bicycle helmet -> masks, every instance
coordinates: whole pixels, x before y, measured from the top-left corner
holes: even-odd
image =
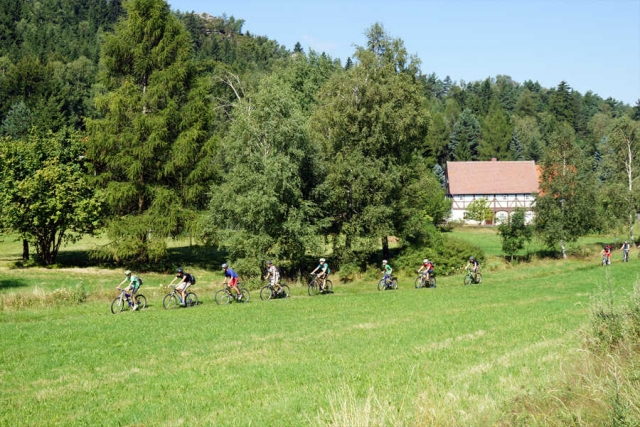
[[[424,264],[425,262],[425,264],[429,262],[429,260],[428,259],[424,259],[423,262]]]
[[[475,258],[472,256],[468,259],[471,261],[474,261]]]
[[[178,268],[177,271],[178,274],[183,274],[184,272],[183,268]]]
[[[274,263],[270,260],[268,260],[267,263],[267,265],[271,265]]]
[[[224,263],[220,266],[224,269],[228,268],[228,264],[226,263]]]
[[[325,258],[320,258],[319,262],[322,263],[324,263],[326,261]]]
[[[126,270],[125,273],[126,276],[128,276],[132,274],[131,270]]]
[[[383,265],[388,263],[388,261],[387,260],[383,260],[382,263]]]

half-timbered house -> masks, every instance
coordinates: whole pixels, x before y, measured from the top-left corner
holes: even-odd
[[[468,205],[480,198],[487,199],[494,215],[494,222],[498,223],[508,218],[511,213],[517,208],[525,209],[525,219],[527,223],[531,222],[534,214],[532,209],[535,201],[535,196],[538,192],[539,182],[538,171],[534,161],[498,161],[493,159],[488,161],[447,162],[446,173],[447,195],[452,201],[451,220],[463,220],[470,223],[474,222],[467,219],[466,214]]]

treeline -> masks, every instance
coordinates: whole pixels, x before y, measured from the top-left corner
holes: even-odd
[[[433,244],[450,208],[444,197],[444,169],[447,160],[534,160],[543,166],[547,181],[536,227],[553,248],[586,232],[625,225],[632,237],[638,200],[636,187],[640,102],[633,107],[588,91],[584,96],[562,81],[556,88],[544,88],[534,81],[519,83],[504,75],[469,84],[422,73],[420,61],[406,51],[402,40],[390,38],[379,23],[366,30],[366,45],[357,47],[345,64],[323,53],[304,52],[298,43],[291,51],[272,40],[243,31],[244,21],[233,17],[171,11],[165,0],[54,0],[26,1],[8,0],[0,3],[0,130],[1,226],[25,239],[25,257],[30,242],[43,262],[53,263],[60,245],[85,233],[106,229],[110,243],[92,253],[97,258],[121,263],[154,264],[166,257],[166,237],[190,236],[225,249],[240,271],[251,272],[268,259],[280,259],[292,268],[301,263],[306,253],[324,253],[330,247],[338,260],[356,265],[383,244],[383,256],[389,256],[388,236],[396,236],[408,244]],[[72,184],[58,188],[62,178]]]

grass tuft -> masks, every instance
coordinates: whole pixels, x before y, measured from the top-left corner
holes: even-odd
[[[87,298],[87,293],[83,283],[79,283],[73,288],[59,288],[52,291],[48,292],[37,286],[33,290],[31,293],[19,292],[0,294],[0,310],[19,310],[37,307],[49,307],[62,305],[77,304],[84,302]]]

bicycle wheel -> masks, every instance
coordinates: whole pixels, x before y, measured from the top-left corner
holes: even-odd
[[[197,295],[193,292],[188,292],[185,298],[185,304],[187,307],[192,306],[196,306],[198,303],[198,299]]]
[[[116,297],[111,304],[111,312],[114,314],[120,313],[124,308],[124,299],[120,297]]]
[[[317,281],[315,280],[311,280],[313,281],[309,282],[308,289],[308,295],[311,296],[317,295],[319,292],[319,288],[317,285]]]
[[[271,299],[272,295],[271,288],[267,285],[263,287],[262,287],[260,291],[260,296],[261,300],[267,300]]]
[[[250,294],[248,290],[245,288],[239,288],[239,290],[242,296],[242,298],[236,300],[239,302],[243,302],[244,303],[249,302],[250,298]]]
[[[179,302],[177,296],[174,294],[168,294],[164,297],[163,302],[163,307],[166,309],[173,309],[179,306]]]
[[[333,293],[333,285],[331,281],[327,279],[325,285],[324,289],[324,293]]]
[[[472,282],[472,276],[469,274],[468,274],[464,277],[464,281],[463,282],[465,286],[470,285]]]
[[[136,295],[135,299],[136,301],[137,309],[140,310],[144,309],[146,306],[146,298],[144,295],[140,294],[138,295]]]
[[[477,276],[475,282],[477,284],[481,284],[482,282],[482,275],[481,273],[477,273]]]
[[[223,289],[216,292],[215,296],[215,300],[218,305],[223,305],[228,304],[231,300],[231,296],[229,292]]]
[[[421,275],[422,276],[418,276],[415,281],[415,288],[418,289],[423,287],[423,276]]]
[[[385,281],[386,280],[382,279],[378,282],[378,289],[379,291],[383,291],[384,290],[386,286]]]
[[[290,296],[290,289],[288,285],[284,284],[282,284],[281,287],[282,288],[279,293],[279,297],[284,298],[289,298]]]
[[[393,278],[391,283],[390,286],[391,289],[396,290],[398,289],[398,284],[397,279]]]
[[[429,280],[429,287],[434,288],[436,287],[436,278],[435,276],[431,276]]]

